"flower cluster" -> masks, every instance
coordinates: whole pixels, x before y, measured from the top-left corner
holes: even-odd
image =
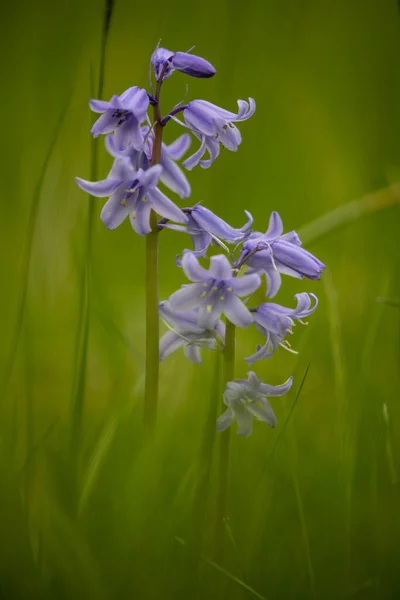
[[[248,119],[254,114],[256,107],[254,99],[238,100],[238,112],[234,113],[204,100],[197,99],[176,105],[163,118],[159,112],[159,97],[163,82],[176,72],[199,78],[210,78],[216,73],[215,68],[206,60],[189,52],[174,52],[158,47],[150,57],[156,84],[150,91],[134,86],[107,101],[92,99],[90,109],[100,115],[90,131],[94,137],[105,135],[105,147],[114,161],[107,178],[93,183],[77,177],[79,187],[93,196],[108,198],[101,212],[101,218],[107,229],[115,229],[128,217],[135,232],[142,237],[152,232],[173,231],[189,234],[193,248],[185,248],[176,261],[189,281],[159,305],[159,313],[168,330],[160,340],[159,357],[161,361],[182,346],[187,359],[195,363],[201,363],[201,348],[222,350],[225,342],[225,324],[229,322],[239,328],[255,327],[265,340],[253,354],[245,359],[249,365],[268,358],[280,347],[292,350],[286,339],[296,323],[301,323],[316,309],[318,302],[314,294],[296,294],[297,305],[293,310],[268,301],[256,307],[249,305],[249,298],[260,286],[265,275],[268,300],[276,295],[281,285],[283,275],[299,278],[319,279],[325,265],[303,248],[296,232],[283,233],[282,220],[277,212],[272,212],[266,233],[254,232],[252,215],[245,210],[247,221],[241,228],[233,227],[200,203],[187,207],[180,207],[168,197],[170,192],[186,199],[191,195],[191,187],[184,172],[178,163],[187,153],[193,135],[201,144],[181,165],[189,171],[199,164],[202,168],[209,168],[219,155],[221,145],[231,151],[237,151],[242,139],[237,124]],[[292,378],[277,387],[265,384],[250,370],[248,378],[228,382],[223,397],[227,409],[217,421],[217,431],[222,431],[236,421],[239,435],[249,436],[252,431],[253,417],[274,427],[277,421],[267,397],[283,395],[291,388]],[[169,122],[177,122],[185,131],[170,145],[162,143],[162,131]],[[216,247],[220,253],[210,257],[208,269],[200,263],[208,254],[211,247]],[[156,231],[152,211],[158,215]],[[151,108],[153,112],[153,123],[148,113]]]

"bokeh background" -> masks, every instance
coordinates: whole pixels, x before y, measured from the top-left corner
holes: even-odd
[[[115,0],[107,45],[104,76],[104,99],[132,85],[146,86],[149,57],[160,38],[166,48],[185,50],[192,46],[217,67],[217,77],[201,82],[176,73],[163,90],[162,105],[165,109],[183,98],[187,82],[189,98],[203,98],[235,111],[237,98],[256,98],[256,116],[240,126],[244,140],[237,153],[224,151],[209,171],[196,168],[190,175],[193,203],[201,201],[236,227],[244,223],[244,208],[254,214],[257,229],[266,229],[270,212],[278,209],[287,228],[303,231],[307,247],[329,266],[321,283],[286,279],[277,300],[292,306],[294,293],[312,290],[321,302],[307,328],[298,327],[292,341],[298,356],[281,351],[255,368],[263,379],[276,385],[294,374],[292,393],[272,403],[280,423],[274,431],[259,423],[249,440],[232,435],[231,480],[225,551],[217,561],[213,553],[217,475],[218,439],[213,434],[218,398],[218,362],[215,354],[204,353],[203,366],[190,365],[178,352],[161,365],[161,398],[156,439],[150,446],[142,437],[144,345],[144,240],[135,235],[127,222],[115,232],[106,231],[98,217],[103,200],[94,200],[86,369],[82,369],[82,308],[85,304],[89,200],[75,185],[74,175],[89,179],[93,158],[88,101],[98,83],[104,3],[99,0],[16,0],[2,5],[1,44],[2,57],[1,258],[3,288],[1,293],[0,516],[0,598],[109,599],[213,598],[248,599],[318,598],[393,599],[400,597],[399,550],[400,545],[399,260],[400,104],[400,16],[396,0],[296,0],[172,2]],[[173,259],[188,241],[175,232],[161,238],[160,297],[167,298],[184,280]],[[246,375],[244,360],[259,341],[254,331],[238,332],[236,375]],[[77,437],[71,434],[77,401],[83,409],[83,428]],[[97,170],[104,177],[111,163],[100,143]],[[164,130],[169,141],[181,132],[173,123]]]

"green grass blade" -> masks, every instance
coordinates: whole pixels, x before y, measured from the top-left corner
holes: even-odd
[[[307,244],[312,243],[338,229],[357,221],[365,216],[372,214],[399,204],[400,202],[400,185],[392,185],[362,198],[351,202],[337,208],[332,211],[327,213],[301,228],[298,233],[303,242]]]

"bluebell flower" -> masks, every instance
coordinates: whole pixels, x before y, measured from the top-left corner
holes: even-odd
[[[212,329],[208,329],[198,326],[198,309],[183,311],[173,311],[168,301],[164,301],[159,304],[159,310],[160,316],[170,329],[170,330],[163,335],[160,341],[159,352],[160,361],[162,361],[177,349],[183,347],[186,358],[190,361],[196,363],[202,363],[201,358],[200,349],[203,347],[210,349],[222,348],[225,340],[225,325],[220,319],[213,325]]]
[[[238,100],[238,114],[233,113],[204,100],[195,100],[190,102],[183,109],[183,114],[186,126],[201,142],[200,148],[194,154],[184,161],[183,166],[190,170],[199,163],[204,169],[210,167],[213,161],[218,157],[220,150],[220,144],[231,151],[236,151],[242,139],[239,130],[234,124],[248,119],[254,114],[256,106],[254,99],[250,98],[248,102],[242,100]],[[206,160],[201,160],[206,152],[208,152],[210,158]],[[172,116],[173,119],[182,125],[184,125],[177,117]]]
[[[188,279],[195,283],[183,286],[170,297],[170,303],[173,310],[188,310],[199,307],[198,318],[198,326],[207,329],[212,329],[223,312],[231,322],[239,327],[246,328],[253,320],[252,314],[238,296],[247,296],[255,291],[260,286],[260,276],[255,273],[238,278],[234,277],[231,264],[224,255],[213,256],[210,260],[210,266],[208,270],[203,268],[196,257],[190,252],[184,252],[182,259],[182,267]]]
[[[282,221],[277,211],[271,214],[268,230],[265,234],[254,233],[245,241],[237,264],[245,263],[253,271],[266,274],[267,282],[267,297],[273,298],[281,286],[281,273],[301,279],[305,277],[315,280],[319,280],[325,265],[312,254],[301,247],[301,242],[296,232],[292,230],[284,235]]]
[[[97,137],[101,134],[108,134],[115,131],[115,146],[119,149],[126,149],[130,143],[137,149],[140,150],[143,144],[143,136],[141,130],[141,124],[145,120],[149,103],[149,99],[146,90],[135,86],[128,89],[119,96],[115,94],[109,102],[101,100],[96,100],[92,99],[89,104],[92,111],[99,113],[103,113],[94,124],[91,130],[92,136]]]
[[[140,168],[135,171],[128,157],[116,159],[108,177],[104,180],[97,182],[91,182],[76,178],[79,187],[93,196],[104,197],[111,196],[101,211],[101,218],[107,228],[112,229],[116,228],[129,216],[133,228],[140,235],[146,235],[151,231],[150,222],[150,214],[152,209],[163,217],[182,223],[187,223],[187,216],[165,195],[157,187],[162,171],[162,165],[156,165],[145,171]]]
[[[213,241],[216,245],[227,249],[221,241],[233,244],[237,244],[242,242],[248,237],[250,233],[249,229],[253,222],[253,217],[248,211],[244,211],[248,219],[247,223],[242,228],[234,228],[201,204],[197,204],[192,209],[184,209],[188,217],[188,222],[184,225],[178,225],[166,223],[163,227],[187,233],[191,236],[194,248],[193,254],[199,258],[205,256],[210,245]]]
[[[208,78],[213,76],[216,72],[215,68],[208,61],[201,57],[185,52],[178,52],[174,53],[164,48],[157,48],[153,53],[151,57],[151,61],[157,81],[160,79],[162,71],[164,70],[163,80],[170,76],[174,70],[177,70],[191,76],[199,78]],[[164,66],[167,62],[168,64],[165,69]]]
[[[242,436],[246,437],[250,436],[253,430],[253,418],[266,423],[271,427],[275,427],[277,423],[277,419],[267,398],[271,396],[281,396],[288,392],[292,385],[292,376],[282,385],[274,386],[262,383],[261,379],[257,377],[255,373],[250,370],[247,380],[241,379],[227,383],[223,398],[224,403],[229,408],[217,419],[217,432],[225,431],[236,420],[238,427],[237,433]]]
[[[265,342],[263,346],[258,346],[256,353],[244,359],[250,365],[261,359],[267,359],[274,353],[278,346],[280,346],[292,352],[290,345],[285,339],[287,335],[293,333],[292,329],[296,321],[302,324],[307,324],[302,320],[313,313],[316,309],[318,305],[318,298],[313,294],[302,293],[295,295],[297,306],[293,309],[284,307],[274,303],[263,303],[257,309],[251,309],[256,329],[265,336]]]
[[[184,134],[168,145],[162,142],[160,162],[162,169],[160,177],[160,181],[172,191],[176,193],[182,198],[190,197],[191,187],[185,175],[175,161],[180,160],[190,146],[191,139],[189,134]],[[150,168],[151,163],[154,139],[154,135],[148,132],[149,127],[142,127],[142,132],[144,139],[143,149],[139,151],[132,145],[124,150],[118,150],[115,145],[114,136],[110,135],[106,137],[106,148],[111,155],[115,158],[128,157],[134,169],[140,168],[146,170]]]

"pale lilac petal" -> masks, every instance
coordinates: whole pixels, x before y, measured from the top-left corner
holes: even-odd
[[[91,99],[89,102],[90,109],[94,112],[99,113],[103,113],[110,108],[110,103],[106,101],[101,100]]]
[[[76,182],[79,187],[91,195],[97,197],[106,197],[113,193],[114,190],[121,184],[121,180],[116,178],[109,178],[96,182],[92,182],[76,177]]]
[[[166,147],[166,151],[169,157],[174,160],[180,160],[190,147],[191,143],[191,138],[188,133],[184,133],[173,142]]]
[[[162,165],[158,164],[151,167],[145,171],[141,169],[138,171],[137,178],[140,182],[140,185],[148,188],[157,186],[159,180],[162,172]]]
[[[133,168],[129,158],[125,157],[120,157],[115,159],[111,170],[108,176],[108,178],[126,182],[133,181],[136,176],[136,172]]]
[[[204,304],[199,308],[198,319],[198,326],[206,330],[210,330],[214,329],[216,324],[220,318],[222,311],[224,307],[224,303],[217,298],[215,298],[209,302],[211,303]]]
[[[125,186],[124,183],[118,187],[104,206],[101,212],[100,217],[107,229],[113,230],[121,224],[129,214],[129,209],[124,202],[125,190]]]
[[[241,328],[247,328],[253,321],[253,316],[252,314],[245,305],[235,294],[231,293],[226,298],[224,303],[223,310],[228,320],[232,322],[235,325]]]
[[[154,209],[158,214],[165,218],[170,219],[179,223],[186,223],[188,219],[186,215],[164,194],[157,188],[149,188],[146,193],[147,197],[151,202]]]
[[[190,103],[186,109],[183,112],[185,122],[196,131],[207,136],[215,136],[224,124],[224,122],[218,123],[218,119],[216,118],[206,110],[204,110],[196,105],[196,101]]]
[[[229,279],[232,275],[232,267],[229,261],[225,255],[219,255],[215,256],[212,256],[210,260],[209,277],[212,277],[216,279],[224,280]]]
[[[225,430],[229,427],[231,426],[235,419],[234,415],[231,409],[229,408],[218,418],[217,422],[217,426],[216,428],[217,432],[221,432]]]
[[[211,138],[206,138],[206,151],[208,151],[210,158],[205,160],[200,160],[199,163],[202,168],[205,169],[209,168],[219,155],[220,153],[220,143]]]
[[[117,151],[126,150],[129,145],[131,140],[130,128],[130,124],[129,119],[116,127],[114,133],[114,141],[115,147]]]
[[[265,237],[268,241],[272,241],[282,235],[283,231],[283,225],[282,220],[278,212],[274,211],[270,215],[269,225]]]
[[[184,348],[184,353],[186,357],[189,361],[194,363],[196,364],[200,364],[202,363],[200,350],[199,346],[197,346],[193,344],[186,344]]]
[[[248,102],[242,100],[238,100],[238,108],[239,106],[238,114],[235,119],[231,120],[235,122],[242,121],[249,119],[254,113],[256,109],[256,104],[254,99],[249,97]]]
[[[302,243],[296,231],[292,230],[293,231],[288,232],[285,234],[281,235],[281,239],[290,243],[291,243],[301,247]]]
[[[167,331],[161,338],[159,344],[159,360],[162,361],[168,356],[186,343],[183,337],[172,331]]]
[[[271,427],[274,428],[278,421],[270,405],[266,400],[262,404],[262,408],[255,404],[249,403],[247,407],[250,414],[260,421],[265,422]]]
[[[275,296],[279,290],[281,285],[281,276],[279,272],[272,269],[265,271],[267,282],[267,298],[271,298]]]
[[[266,343],[262,346],[258,346],[256,352],[248,357],[244,359],[249,366],[253,364],[257,361],[266,359],[270,357],[274,353],[275,349],[271,343],[270,339],[268,337]]]
[[[112,132],[115,128],[118,122],[117,118],[112,116],[114,112],[110,111],[107,111],[101,115],[93,125],[91,129],[91,132],[94,138],[98,137],[101,134],[108,134]]]
[[[239,413],[235,412],[235,416],[237,421],[238,427],[237,434],[244,437],[250,437],[253,431],[253,418],[251,414],[246,410],[244,410]]]
[[[197,259],[192,252],[188,252],[184,251],[182,259],[182,266],[185,274],[188,279],[194,282],[204,282],[208,281],[211,277],[210,272],[202,267]]]
[[[131,211],[129,215],[131,224],[136,233],[141,236],[146,235],[151,232],[150,220],[150,216],[152,208],[150,202],[142,197],[136,204],[136,211]]]
[[[140,151],[143,150],[143,145],[144,139],[140,125],[140,119],[133,118],[129,121],[130,129],[130,140],[132,145],[135,149]]]
[[[124,93],[119,96],[119,99],[123,108],[128,111],[132,113],[136,117],[139,122],[142,122],[145,118],[149,103],[148,95],[145,89],[139,88],[136,86],[134,86],[125,91]]]
[[[163,301],[159,303],[159,313],[161,318],[166,321],[169,325],[175,329],[178,329],[182,331],[189,330],[195,333],[202,333],[201,329],[197,327],[198,311],[194,310],[178,311],[172,310],[170,303],[167,301]]]
[[[182,171],[174,161],[167,156],[161,154],[161,164],[163,169],[160,178],[163,183],[171,190],[176,193],[182,198],[186,198],[190,196],[191,190],[190,184]]]
[[[204,230],[226,241],[234,243],[243,239],[243,232],[251,226],[253,220],[250,214],[246,211],[245,211],[249,219],[248,223],[240,229],[236,229],[232,227],[222,219],[213,213],[213,212],[201,205],[196,205],[192,211],[192,217],[200,226]]]
[[[236,126],[230,125],[224,130],[220,132],[218,136],[218,140],[222,143],[224,147],[231,151],[236,151],[242,140],[242,136]]]
[[[273,253],[275,258],[284,265],[311,279],[320,279],[321,274],[325,267],[323,263],[313,255],[304,249],[281,239],[275,241],[273,244]]]
[[[230,287],[232,287],[234,292],[239,296],[244,296],[252,294],[256,290],[258,289],[261,284],[261,277],[256,273],[252,273],[254,274],[247,275],[237,278],[231,278],[229,283]]]
[[[173,310],[187,310],[192,309],[198,307],[201,301],[204,289],[203,285],[199,283],[194,283],[196,284],[191,284],[182,286],[179,290],[173,293],[169,299],[170,304]]]
[[[192,155],[185,160],[182,164],[187,170],[191,170],[197,165],[198,165],[206,150],[206,138],[202,135],[201,141],[201,145],[199,149]]]
[[[198,56],[183,52],[177,52],[172,57],[170,61],[173,68],[184,73],[194,77],[204,78],[208,78],[214,75],[216,72],[215,68],[207,61],[203,58]]]
[[[292,388],[293,378],[291,375],[286,382],[280,385],[276,386],[265,384],[260,384],[260,391],[263,395],[268,396],[281,396],[288,392]]]

